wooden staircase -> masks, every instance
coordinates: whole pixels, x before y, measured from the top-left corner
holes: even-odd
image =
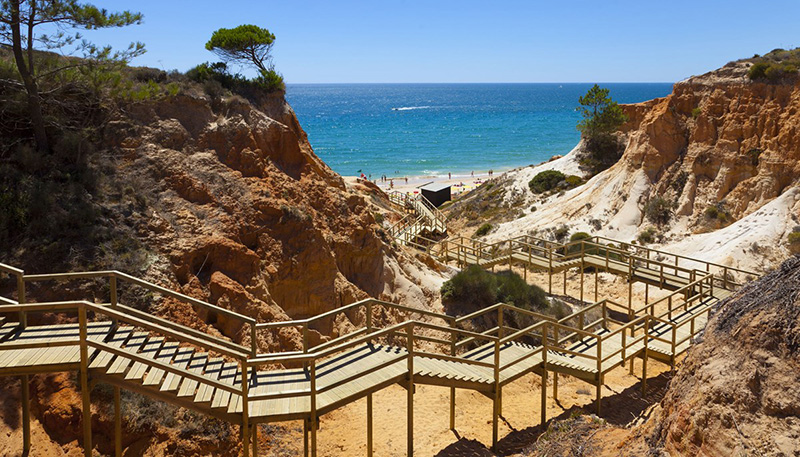
[[[418,245],[417,240],[424,234],[432,235],[436,234],[443,235],[447,234],[446,218],[442,212],[420,194],[413,196],[396,191],[389,194],[390,202],[402,212],[407,215],[389,229],[389,235],[400,244],[411,246]]]
[[[90,382],[106,382],[115,388],[115,438],[118,456],[121,452],[121,418],[119,414],[119,389],[129,390],[241,426],[243,452],[257,454],[257,423],[303,420],[306,433],[305,449],[315,456],[318,417],[366,396],[370,417],[373,393],[396,383],[406,387],[408,394],[409,426],[413,420],[413,386],[420,383],[451,388],[451,427],[455,426],[455,388],[473,390],[494,399],[493,443],[497,443],[499,408],[503,386],[533,372],[545,379],[552,372],[574,376],[597,387],[597,407],[600,412],[600,391],[605,373],[635,358],[653,359],[672,364],[704,327],[713,306],[730,295],[735,287],[722,288],[713,273],[701,275],[657,301],[633,308],[603,299],[559,320],[501,303],[460,318],[369,298],[307,319],[282,322],[262,322],[115,271],[32,275],[0,263],[0,270],[17,278],[16,300],[0,296],[0,376],[20,376],[26,387],[28,375],[64,371],[78,371],[84,403],[84,448],[87,456],[92,452],[89,412]],[[249,347],[119,304],[118,289],[125,282],[241,323],[242,331],[251,335]],[[534,254],[532,249],[511,249],[497,256],[494,246],[476,246],[472,253],[479,260],[528,258],[554,269],[591,265],[618,274],[644,278],[667,288],[676,286],[657,264],[638,265],[631,256],[627,262],[635,268],[623,271],[626,257],[599,252],[582,245],[578,259],[570,246],[549,246],[549,255]],[[52,281],[107,280],[110,295],[107,304],[78,301],[27,303],[24,285]],[[307,334],[338,315],[365,316],[350,333],[311,346]],[[272,353],[260,353],[256,344],[261,332],[297,331],[304,337],[301,349]],[[416,317],[394,325],[376,328],[372,317],[378,312]],[[28,325],[28,317],[43,314],[60,315],[64,325]],[[470,331],[476,319],[493,316],[496,327],[482,332]],[[520,329],[509,326],[509,314],[526,318],[533,325]],[[23,419],[29,421],[27,389],[22,389]],[[413,447],[412,431],[409,427],[409,456]],[[29,434],[22,446],[27,453],[30,447]]]

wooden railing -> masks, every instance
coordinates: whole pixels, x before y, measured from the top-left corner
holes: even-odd
[[[115,270],[110,271],[82,272],[48,274],[22,275],[22,284],[50,281],[70,281],[92,279],[102,279],[108,281],[109,298],[109,307],[113,310],[124,309],[132,316],[142,318],[151,314],[132,308],[122,306],[119,302],[120,288],[124,283],[137,286],[165,297],[171,298],[183,303],[203,309],[208,312],[217,314],[240,322],[248,326],[251,334],[251,346],[248,351],[253,355],[257,354],[257,341],[255,337],[256,319],[226,309],[203,301]],[[200,335],[214,339],[217,344],[236,351],[249,349],[235,343],[218,338],[211,337],[204,333],[175,323],[170,322],[166,325],[174,328],[181,327],[196,337]]]
[[[405,193],[395,191],[388,194],[390,201],[395,204],[411,211],[411,213],[406,215],[389,229],[389,235],[405,244],[417,244],[416,239],[426,228],[433,232],[446,233],[447,229],[446,224],[446,216],[421,194],[414,196],[410,196]]]

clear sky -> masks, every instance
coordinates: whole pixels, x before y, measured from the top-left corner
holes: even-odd
[[[93,4],[113,10],[126,8],[144,13],[144,24],[127,28],[86,33],[94,42],[122,47],[134,39],[145,42],[148,52],[132,64],[184,71],[200,62],[218,60],[203,46],[215,29],[249,23],[270,29],[277,37],[273,52],[275,65],[289,83],[428,82],[672,82],[722,66],[729,61],[774,49],[800,46],[800,0],[653,1],[491,0],[284,0],[280,1],[204,0],[95,0]]]

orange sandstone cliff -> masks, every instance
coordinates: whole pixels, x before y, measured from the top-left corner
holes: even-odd
[[[385,195],[373,186],[349,185],[315,155],[296,117],[280,93],[252,102],[235,95],[209,97],[200,87],[189,85],[178,95],[128,105],[114,112],[101,126],[96,149],[87,160],[97,182],[84,203],[97,218],[86,238],[104,239],[101,243],[69,246],[67,238],[55,242],[61,256],[50,255],[34,235],[20,238],[0,260],[26,269],[29,274],[84,269],[117,269],[265,322],[306,318],[371,296],[419,307],[435,307],[442,276],[391,244],[375,214],[393,218]],[[184,410],[125,393],[125,446],[132,455],[238,455],[236,429]],[[75,380],[69,375],[41,375],[33,378],[35,448],[44,455],[79,454],[80,395],[76,393]],[[241,323],[206,315],[187,305],[124,288],[119,301],[246,345],[251,340]],[[0,397],[4,406],[0,414],[0,456],[15,455],[21,447],[18,379],[0,379]],[[64,283],[55,290],[30,284],[29,296],[35,300],[79,298],[107,301],[107,291],[94,284]],[[259,350],[297,350],[302,340],[294,328],[277,333],[259,332]],[[334,337],[364,316],[339,316],[312,329],[311,342]],[[105,405],[109,404],[108,392],[95,388],[95,434],[112,436]],[[113,452],[110,439],[96,438],[100,452]],[[395,321],[399,316],[375,316],[380,320]]]

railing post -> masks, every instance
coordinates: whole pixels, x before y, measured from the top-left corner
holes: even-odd
[[[582,306],[584,301],[584,294],[584,282],[585,260],[584,262],[585,254],[585,243],[581,240],[581,265],[580,269],[581,273],[580,280],[580,301]]]
[[[408,371],[407,378],[407,453],[408,457],[413,457],[413,444],[414,422],[413,408],[414,382],[414,332],[414,325],[411,321],[407,326],[407,351],[408,353],[407,364]]]
[[[254,319],[250,324],[251,350],[251,355],[254,359],[258,353],[257,338],[257,323]]]
[[[450,429],[455,431],[455,397],[456,391],[455,387],[450,387]],[[451,356],[456,356],[457,350],[457,334],[454,330],[451,334]],[[454,329],[456,325],[455,318],[451,318],[450,322],[450,326]]]
[[[711,298],[712,297],[714,297],[714,278],[713,274],[710,278],[710,290],[709,290]]]
[[[624,365],[626,358],[626,353],[627,345],[626,341],[627,337],[627,333],[624,328],[620,333],[621,333],[621,366],[625,366]]]
[[[317,404],[316,370],[316,359],[312,359],[310,366],[310,414],[311,454],[312,457],[316,457],[317,453],[317,437],[318,421],[316,404]]]
[[[79,306],[79,333],[80,355],[80,380],[82,400],[83,441],[84,453],[85,457],[92,457],[91,413],[90,392],[90,388],[88,380],[88,360],[87,325],[87,312],[85,304],[81,303]]]
[[[249,422],[249,402],[248,398],[249,380],[249,373],[247,359],[241,359],[241,377],[242,414],[241,435],[243,456],[248,456],[249,452],[250,437]]]
[[[504,335],[504,315],[505,307],[506,306],[502,305],[498,307],[498,315],[497,319],[498,331],[498,338],[502,339]]]
[[[552,248],[547,248],[548,256],[549,267],[548,270],[548,281],[549,279],[548,288],[548,294],[552,295],[552,283],[553,267],[552,262],[553,264],[553,253]]]
[[[602,307],[602,308],[603,327],[608,330],[608,325],[607,318],[608,320],[607,313],[607,303],[608,302],[604,301]]]
[[[28,374],[21,376],[22,412],[23,440],[23,454],[27,455],[31,448],[30,411],[30,393],[29,388],[30,380]],[[23,272],[16,275],[17,297],[17,302],[21,305],[26,303],[26,289]],[[19,325],[22,330],[27,327],[27,313],[21,310],[18,314]]]
[[[597,380],[596,391],[596,410],[598,416],[601,412],[601,401],[603,380],[602,367],[602,337],[598,335],[596,336],[597,346],[597,375],[596,382]]]
[[[647,372],[648,350],[648,346],[650,322],[650,318],[649,316],[645,318],[644,336],[643,337],[644,345],[643,354],[642,377],[642,396],[646,395]]]
[[[112,310],[118,310],[118,296],[117,279],[116,274],[112,272],[109,277],[110,299],[110,306]],[[116,318],[112,318],[111,323],[112,328],[108,335],[111,335],[114,333],[118,326],[118,321]]]
[[[303,353],[308,353],[309,347],[309,326],[308,322],[307,322],[303,324],[302,335]]]
[[[493,362],[494,366],[494,378],[493,417],[492,424],[493,428],[492,437],[492,449],[496,450],[499,439],[499,417],[501,413],[501,401],[500,372],[500,340],[501,337],[495,340],[494,349],[494,358]]]
[[[26,287],[24,279],[24,273],[20,273],[16,275],[17,285],[18,303],[21,305],[26,303]],[[27,328],[27,315],[25,311],[19,311],[19,323],[22,329]]]
[[[547,361],[548,345],[547,341],[548,335],[548,324],[544,323],[542,329],[542,365],[541,388],[541,423],[543,426],[546,422],[547,413],[546,409],[547,405]]]
[[[677,330],[677,326],[672,322],[671,349],[671,360],[670,358],[671,371],[674,371],[675,367],[675,361],[677,346],[676,342]]]

